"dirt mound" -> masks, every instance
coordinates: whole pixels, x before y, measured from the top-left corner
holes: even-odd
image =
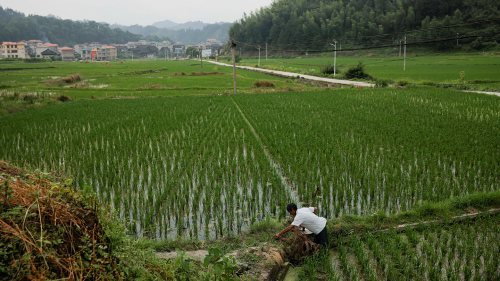
[[[71,83],[83,80],[82,79],[82,75],[81,77],[80,74],[75,74],[67,77],[55,80],[52,80],[44,83],[45,86],[50,87],[57,84],[70,83]]]
[[[14,167],[9,163],[0,161],[0,185],[1,189],[0,202],[0,242],[1,248],[0,263],[2,267],[1,275],[10,280],[23,280],[34,279],[38,280],[53,279],[119,279],[109,254],[110,248],[103,238],[104,232],[100,222],[96,201],[72,190],[70,179],[62,184],[57,184],[64,179],[52,178],[49,174],[40,172],[34,173]]]
[[[275,84],[269,81],[263,80],[258,81],[260,80],[254,82],[253,86],[257,88],[274,88],[275,86]]]
[[[228,75],[228,74],[220,72],[191,72],[192,75]]]

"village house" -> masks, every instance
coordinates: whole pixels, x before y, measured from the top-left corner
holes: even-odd
[[[4,42],[3,41],[1,51],[2,49],[1,57],[4,58],[26,58],[27,56],[25,48],[25,45],[22,43],[8,42]]]
[[[75,61],[76,59],[74,53],[74,49],[72,48],[67,47],[63,47],[58,49],[59,52],[63,61]]]
[[[107,61],[116,60],[117,58],[117,51],[116,47],[112,46],[103,46],[101,49],[102,56],[102,60],[109,60]]]
[[[96,47],[92,48],[91,53],[91,59],[94,61],[107,61],[116,60],[117,58],[117,54],[116,47],[112,46],[104,46],[100,47]]]
[[[45,57],[41,54],[47,50],[49,50],[53,52],[58,53],[58,44],[44,43],[46,44],[38,44],[36,47],[36,54],[35,52],[36,57]]]
[[[147,58],[153,58],[157,56],[159,51],[157,47],[153,45],[138,45],[134,48],[129,49],[129,52],[132,52],[134,56],[135,57],[140,58],[138,57]]]
[[[91,43],[87,43],[74,45],[74,52],[83,60],[91,60],[92,58],[91,54],[92,50],[92,48],[100,48],[102,45],[97,42],[93,42]]]

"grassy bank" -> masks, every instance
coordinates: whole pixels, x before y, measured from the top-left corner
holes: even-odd
[[[339,53],[336,60],[337,68],[337,75],[330,74],[328,77],[341,79],[345,78],[345,71],[362,61],[368,74],[379,80],[386,80],[392,83],[423,85],[481,90],[500,90],[500,76],[497,70],[500,60],[500,56],[496,53],[462,54],[419,55],[411,52],[406,59],[406,70],[404,70],[404,62],[403,57],[395,56],[345,56]],[[315,57],[301,56],[296,58],[284,59],[270,59],[266,60],[261,57],[260,66],[264,68],[320,76],[324,76],[321,72],[321,68],[328,63],[334,64],[334,57]],[[257,66],[258,59],[243,59],[240,65]],[[463,71],[464,76],[460,77]]]

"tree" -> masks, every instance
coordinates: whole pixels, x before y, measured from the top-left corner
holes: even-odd
[[[197,57],[199,54],[199,52],[197,48],[193,47],[188,47],[186,50],[186,55],[190,55],[191,56],[192,54],[192,57]]]

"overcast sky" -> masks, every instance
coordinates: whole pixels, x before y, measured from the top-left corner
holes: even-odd
[[[100,22],[115,23],[126,25],[131,25],[135,24],[144,25],[149,25],[159,21],[170,20],[180,24],[189,21],[202,21],[206,23],[225,22],[232,22],[241,18],[244,12],[248,14],[253,11],[261,7],[269,6],[274,0],[220,0],[216,1],[198,0],[170,0],[164,1],[158,0],[142,1],[130,0],[78,1],[56,0],[45,1],[33,0],[26,0],[24,1],[11,1],[0,5],[4,8],[9,8],[27,14],[25,15],[34,14],[45,16],[49,14],[55,15],[63,19],[82,20],[86,19]]]

